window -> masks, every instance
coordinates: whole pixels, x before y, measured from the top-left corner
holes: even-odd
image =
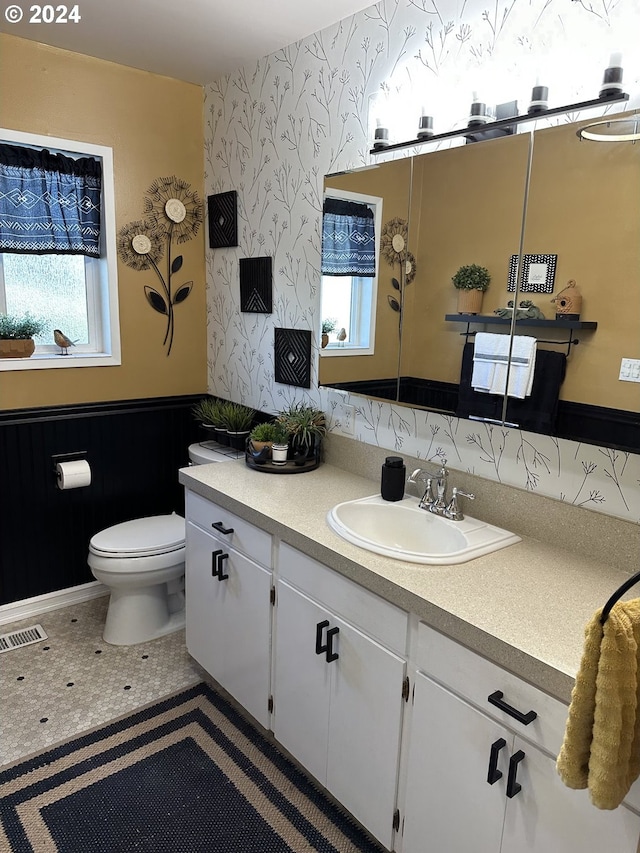
[[[0,129],[0,140],[6,143],[63,154],[70,158],[89,157],[99,160],[102,168],[100,258],[77,254],[24,254],[0,251],[0,312],[22,316],[25,312],[47,322],[48,330],[35,339],[36,347],[34,355],[27,359],[0,359],[0,370],[9,370],[118,365],[120,360],[112,149],[105,147]],[[53,328],[62,330],[75,344],[67,358],[60,358],[60,349],[53,341]]]
[[[321,356],[369,355],[375,352],[375,334],[378,270],[377,261],[375,277],[341,276],[323,275],[321,291],[321,320],[335,320],[336,328],[329,335],[329,344],[321,350]],[[347,191],[327,189],[325,196],[366,204],[373,212],[375,233],[375,257],[379,258],[379,245],[382,216],[382,198],[364,195]],[[338,336],[343,328],[346,335],[343,341],[339,340]]]

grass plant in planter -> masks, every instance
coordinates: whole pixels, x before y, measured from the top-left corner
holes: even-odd
[[[192,411],[193,417],[204,426],[216,428],[222,426],[222,412],[225,401],[212,397],[205,397],[199,401],[193,406]]]
[[[46,322],[32,317],[27,313],[20,317],[7,314],[0,314],[0,357],[7,358],[26,358],[31,356],[35,349],[34,336],[41,334],[48,328]]]
[[[255,410],[242,404],[231,402],[227,402],[223,408],[222,423],[226,429],[229,436],[230,445],[237,450],[243,450],[248,436],[252,427],[255,416]]]
[[[474,264],[459,267],[452,279],[454,286],[458,291],[458,312],[462,314],[479,314],[482,306],[483,293],[488,289],[491,279],[489,271],[484,267]]]
[[[303,403],[294,403],[287,409],[281,411],[278,416],[277,421],[282,424],[290,435],[290,443],[293,453],[297,455],[303,454],[307,457],[320,448],[321,442],[327,431],[325,414],[321,410]]]

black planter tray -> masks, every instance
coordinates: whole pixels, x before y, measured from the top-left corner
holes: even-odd
[[[245,461],[247,466],[255,470],[273,474],[293,474],[302,473],[313,470],[319,467],[320,463],[320,452],[318,451],[301,463],[293,460],[287,460],[284,464],[280,463],[275,463],[270,459],[261,463],[256,461],[249,450],[245,450]]]

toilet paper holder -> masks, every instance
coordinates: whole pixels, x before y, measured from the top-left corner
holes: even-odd
[[[56,467],[59,463],[83,460],[87,458],[87,451],[74,451],[72,452],[53,454],[51,455],[52,463],[52,469],[55,477],[57,475],[57,471]]]

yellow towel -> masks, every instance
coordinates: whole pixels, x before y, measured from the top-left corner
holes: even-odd
[[[627,602],[619,602],[614,605],[603,627],[600,623],[601,610],[595,613],[585,630],[585,644],[581,663],[572,694],[564,740],[557,762],[557,770],[563,782],[570,788],[588,788],[592,803],[600,809],[614,809],[621,803],[640,772],[640,681],[638,663],[640,644],[640,598]]]

